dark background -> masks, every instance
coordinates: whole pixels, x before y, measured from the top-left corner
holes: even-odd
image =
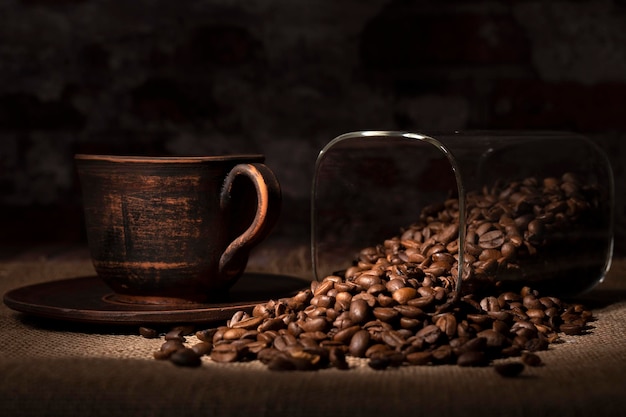
[[[306,0],[292,1],[262,0],[180,1],[150,0],[11,0],[0,3],[0,229],[2,245],[16,248],[53,242],[84,244],[80,195],[72,156],[78,152],[122,153],[152,155],[263,153],[281,181],[285,203],[276,236],[309,240],[309,193],[315,160],[321,148],[341,133],[360,130],[551,129],[573,131],[587,135],[609,154],[616,178],[616,246],[618,253],[625,253],[626,215],[624,159],[626,152],[626,0],[531,1],[488,1]]]

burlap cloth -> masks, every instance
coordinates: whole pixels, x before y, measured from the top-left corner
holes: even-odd
[[[169,362],[154,360],[152,354],[163,343],[163,339],[148,339],[138,336],[136,328],[107,328],[36,319],[11,310],[3,304],[0,308],[0,415],[5,416],[31,415],[86,416],[114,415],[135,416],[365,416],[455,416],[470,415],[493,416],[626,416],[626,261],[615,261],[608,279],[584,299],[592,305],[597,318],[589,335],[563,337],[564,343],[552,345],[550,349],[540,354],[546,366],[528,369],[518,378],[503,378],[491,368],[462,368],[453,365],[409,367],[375,371],[359,360],[352,361],[352,369],[345,371],[331,369],[313,372],[277,372],[268,370],[258,362],[230,364],[216,364],[205,358],[202,367],[193,369],[177,367]],[[0,293],[31,283],[94,274],[89,260],[43,261],[0,263]]]

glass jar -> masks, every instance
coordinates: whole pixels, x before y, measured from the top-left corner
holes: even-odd
[[[446,280],[460,293],[476,290],[486,286],[516,289],[526,286],[558,296],[569,296],[585,292],[601,282],[609,269],[613,246],[613,223],[614,189],[612,171],[606,155],[589,139],[578,134],[557,132],[457,132],[430,134],[390,131],[361,131],[341,135],[327,144],[317,157],[312,188],[311,256],[315,276],[319,281],[328,275],[349,275],[372,267],[375,260],[384,257],[386,265],[397,265],[406,273],[407,269]]]

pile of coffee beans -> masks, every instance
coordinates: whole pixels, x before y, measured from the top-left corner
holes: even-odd
[[[560,178],[551,177],[540,180],[534,177],[484,189],[480,192],[471,192],[466,195],[466,227],[463,278],[465,291],[474,291],[474,286],[486,283],[494,283],[519,290],[524,283],[551,294],[576,294],[590,288],[596,283],[604,268],[608,238],[607,213],[602,213],[600,189],[596,186],[582,182],[574,174],[566,173]],[[428,272],[443,275],[450,270],[453,280],[458,278],[458,265],[459,199],[450,199],[441,204],[427,207],[422,211],[419,221],[385,245],[394,245],[392,253],[405,261],[419,264],[420,268],[428,266]]]
[[[468,232],[461,291],[457,291],[459,248],[459,203],[454,199],[423,209],[418,222],[376,246],[362,249],[352,264],[345,270],[311,283],[310,287],[289,298],[274,300],[255,306],[251,312],[239,311],[222,326],[197,331],[184,327],[173,328],[165,336],[166,341],[155,355],[156,359],[167,359],[181,366],[199,366],[204,355],[220,363],[259,360],[272,370],[314,370],[326,368],[350,369],[350,357],[363,358],[374,369],[412,365],[456,364],[460,366],[488,366],[498,359],[516,357],[515,361],[496,362],[494,369],[503,376],[516,376],[527,366],[542,366],[543,362],[536,352],[545,350],[563,335],[583,335],[594,315],[584,306],[542,293],[519,280],[517,286],[503,286],[499,277],[512,271],[524,271],[526,261],[540,255],[562,228],[572,228],[595,204],[590,192],[570,173],[561,178],[529,179],[467,195]],[[188,348],[184,337],[193,333],[201,341]],[[142,329],[146,337],[154,334]]]

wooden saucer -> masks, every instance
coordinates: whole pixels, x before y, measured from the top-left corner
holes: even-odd
[[[13,310],[40,317],[86,323],[135,325],[185,323],[205,323],[230,319],[234,313],[241,310],[251,312],[255,305],[274,299],[292,296],[302,289],[308,287],[309,283],[303,279],[281,275],[254,273],[245,273],[229,291],[228,300],[212,303],[196,303],[171,305],[122,303],[115,300],[111,289],[97,276],[90,276],[53,281],[30,285],[8,291],[4,296],[4,303]]]

